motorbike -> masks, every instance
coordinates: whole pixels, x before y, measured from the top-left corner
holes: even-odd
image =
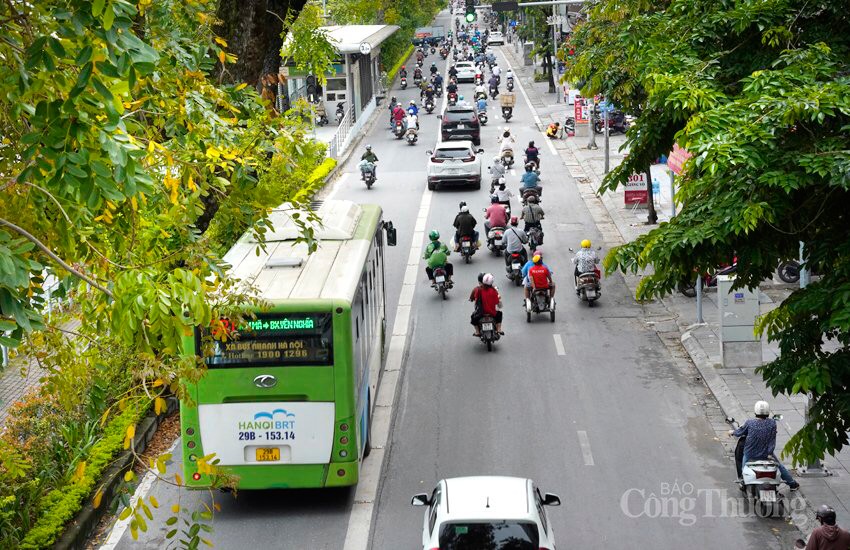
[[[464,260],[467,264],[471,262],[471,257],[475,254],[476,250],[476,245],[470,236],[463,236],[460,240],[460,253]]]
[[[736,257],[731,265],[723,266],[711,273],[701,275],[702,283],[703,288],[717,287],[717,280],[719,275],[724,275],[736,272],[737,263],[737,259]],[[686,296],[691,298],[696,297],[696,282],[692,280],[690,281],[683,281],[679,283],[678,288],[681,293]]]
[[[533,164],[533,170],[538,177],[540,176],[540,162],[539,158],[529,160],[526,155],[524,158],[524,165]]]
[[[588,307],[592,307],[595,301],[601,297],[600,273],[596,268],[592,271],[581,273],[577,276],[575,288],[576,294],[579,299],[588,303]],[[570,252],[575,252],[572,248],[568,248]],[[597,250],[601,250],[601,247],[597,247]]]
[[[757,515],[764,517],[775,516],[784,518],[786,507],[784,496],[779,492],[779,488],[782,483],[781,474],[778,466],[774,460],[750,460],[742,465],[746,436],[738,438],[735,450],[735,458],[737,478],[741,491],[750,497],[757,508]],[[734,418],[727,418],[726,422],[733,428],[738,428],[738,424]],[[782,419],[782,415],[773,415],[774,420]]]
[[[629,123],[624,113],[616,110],[608,113],[608,128],[609,134],[621,133],[625,134],[629,127]],[[598,134],[604,133],[605,122],[602,113],[595,113],[593,117],[594,131]]]
[[[425,104],[424,102],[424,107],[427,113],[430,114],[434,111],[435,107],[434,101],[431,99],[426,99]]]
[[[488,117],[486,111],[481,110],[483,111],[479,111],[478,115],[478,119],[481,125],[486,125],[488,120]]]
[[[526,233],[529,239],[529,246],[532,251],[543,245],[544,233],[539,223],[530,227]]]
[[[486,345],[488,352],[492,351],[493,343],[501,338],[500,337],[499,333],[495,331],[495,318],[488,316],[482,316],[479,322],[480,336],[480,340]]]
[[[567,117],[563,126],[563,131],[565,136],[575,136],[575,119],[572,117]]]
[[[436,52],[436,49],[433,45],[430,49],[430,53],[433,54],[437,53]]]
[[[538,203],[542,202],[541,196],[539,190],[531,188],[521,190],[521,202],[524,206],[528,203],[528,198],[533,195],[537,198]]]
[[[405,138],[408,145],[415,145],[418,139],[418,134],[415,128],[408,128],[405,134]]]
[[[514,158],[513,151],[508,149],[502,152],[501,156],[501,160],[503,165],[506,169],[510,169],[514,163]]]
[[[445,60],[446,59],[448,55],[448,51],[444,48],[442,50],[441,48],[440,55],[443,60]]]
[[[435,94],[438,97],[442,97],[443,93],[443,89],[442,84],[439,84],[434,86]]]
[[[415,75],[414,78],[414,85],[418,87],[421,85],[422,79],[421,75]]]
[[[361,170],[361,176],[367,187],[367,189],[371,189],[372,186],[376,181],[375,164],[370,163]]]
[[[344,106],[344,102],[338,102],[336,109],[335,116],[336,123],[339,125],[342,121],[345,115]]]
[[[518,287],[522,285],[522,268],[524,264],[522,256],[520,253],[512,253],[509,259],[509,263],[506,267],[508,278]]]
[[[448,105],[450,106],[454,106],[456,105],[458,100],[458,96],[456,92],[450,92],[448,95]]]
[[[530,298],[525,300],[524,305],[526,313],[526,320],[529,324],[532,319],[532,314],[542,314],[549,313],[550,321],[554,323],[555,319],[555,302],[554,298],[550,297],[548,289],[532,289]]]
[[[496,227],[491,227],[488,233],[487,247],[495,256],[502,255],[506,245],[504,235],[505,228],[500,226],[494,226]]]
[[[402,90],[406,89],[408,84],[407,82],[407,78],[405,77],[401,77],[400,82],[400,86]]]
[[[477,91],[474,98],[476,102],[481,99],[484,99],[486,102],[487,97],[487,93],[482,91]]]
[[[483,83],[483,75],[479,73],[477,73],[474,78],[474,85],[477,86]]]
[[[489,87],[491,99],[495,100],[499,95],[499,92],[497,87]]]
[[[435,283],[434,286],[435,291],[445,300],[447,297],[448,290],[452,287],[451,282],[447,278],[447,273],[445,269],[441,267],[433,269]]]
[[[514,80],[511,76],[511,78],[508,78],[506,84],[508,92],[509,91],[513,91],[514,87]]]
[[[506,123],[507,122],[512,118],[513,107],[503,106],[502,109],[502,115]]]
[[[325,125],[329,123],[325,108],[321,103],[317,103],[315,110],[315,124],[320,127]]]
[[[402,139],[403,135],[404,137],[405,131],[404,124],[400,121],[396,121],[394,125],[394,129],[393,132],[397,139]]]
[[[793,260],[784,261],[779,264],[777,270],[777,274],[782,281],[786,283],[795,284],[799,282],[800,278],[801,266],[800,262]],[[810,275],[817,276],[816,272],[810,270]]]

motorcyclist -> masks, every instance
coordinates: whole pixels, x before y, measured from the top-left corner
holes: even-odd
[[[493,76],[497,79],[497,84],[500,83],[500,78],[501,70],[498,64],[494,64],[491,68],[491,72]]]
[[[597,277],[600,277],[601,273],[597,265],[600,261],[596,251],[592,249],[592,245],[590,239],[585,239],[581,241],[580,248],[576,253],[572,260],[575,265],[574,278],[577,286],[577,277],[583,273],[588,273],[592,272],[596,273]]]
[[[438,73],[437,73],[434,78],[433,84],[434,86],[435,91],[440,89],[443,85],[443,76]]]
[[[506,77],[506,81],[514,80],[514,75],[511,68],[508,68],[505,73]]]
[[[522,185],[521,190],[523,194],[527,191],[532,190],[536,191],[538,195],[542,195],[542,188],[539,184],[539,177],[534,170],[534,163],[527,163],[525,166],[525,172],[521,178]]]
[[[506,187],[505,178],[500,178],[498,186],[493,193],[496,196],[499,203],[508,206],[510,205],[510,201],[513,196],[512,191]]]
[[[449,68],[448,75],[452,78],[456,78],[458,73],[457,69],[455,65],[453,65]]]
[[[816,518],[819,522],[821,526],[815,528],[811,534],[808,543],[802,546],[798,544],[797,548],[805,548],[805,550],[845,550],[850,548],[850,532],[841,528],[836,525],[836,513],[834,509],[827,505],[820,505],[816,512]]]
[[[455,80],[456,79],[450,79],[448,84],[446,86],[446,90],[447,94],[457,94],[458,88],[457,84]]]
[[[396,97],[394,95],[389,102],[388,109],[388,110],[390,114],[390,126],[392,127],[393,126],[394,118],[394,111],[397,106],[398,102]]]
[[[418,48],[416,54],[416,58],[417,62],[423,62],[424,58],[424,53],[422,49],[423,48]]]
[[[495,90],[495,95],[499,94],[498,88],[499,84],[499,80],[497,76],[493,75],[489,80],[488,82],[488,86],[491,91]]]
[[[468,237],[472,238],[474,247],[478,248],[479,234],[475,229],[477,222],[473,215],[469,213],[469,209],[465,202],[461,201],[459,211],[454,220],[453,225],[456,229],[455,236],[455,251],[459,251],[460,247],[460,243],[463,237]]]
[[[518,227],[518,217],[512,216],[510,220],[510,227],[506,228],[505,235],[506,242],[505,259],[506,269],[509,274],[511,270],[511,260],[512,254],[516,253],[520,254],[521,264],[525,264],[528,260],[526,250],[524,245],[528,243],[528,237],[526,233]]]
[[[515,141],[509,130],[506,129],[501,137],[499,138],[500,146],[499,153],[500,151],[500,158],[505,151],[513,151],[513,147],[515,143]]]
[[[410,100],[409,104],[407,108],[407,112],[415,116],[418,116],[418,107],[415,100]]]
[[[474,96],[477,98],[481,96],[482,94],[486,99],[487,95],[487,90],[483,83],[479,84],[475,88]]]
[[[439,241],[440,235],[438,231],[432,230],[429,234],[430,241],[424,252],[423,257],[427,262],[426,273],[432,286],[436,286],[436,282],[434,278],[434,270],[438,268],[444,268],[447,275],[447,284],[450,288],[452,284],[453,266],[448,262],[449,250],[447,246]]]
[[[436,63],[434,62],[432,62],[432,64],[429,70],[430,70],[431,75],[434,75],[438,73],[438,69]]]
[[[399,71],[399,76],[405,78],[407,77],[407,71],[405,66],[403,65],[402,65]]]
[[[412,129],[418,132],[419,128],[418,117],[409,110],[405,122],[405,128],[406,132]]]
[[[491,178],[491,193],[493,192],[496,186],[496,183],[502,181],[506,173],[506,169],[504,165],[501,161],[501,155],[497,155],[493,157],[493,162],[490,168]]]
[[[475,332],[472,336],[480,337],[480,319],[486,315],[494,318],[495,326],[495,331],[504,336],[502,329],[502,312],[498,309],[501,305],[501,297],[494,285],[494,278],[492,274],[486,272],[481,279],[480,285],[474,288],[470,296],[469,300],[475,302],[476,306],[471,318],[471,323],[475,328]]]
[[[397,123],[402,123],[404,126],[406,115],[404,110],[399,103],[397,104],[393,111],[393,129]]]
[[[421,81],[422,79],[422,72],[419,66],[414,69],[414,74],[413,76],[415,81],[417,80]]]
[[[530,140],[528,147],[525,151],[526,161],[528,163],[534,163],[539,171],[540,165],[539,149],[535,147],[535,142]]]
[[[370,164],[372,172],[376,178],[376,165],[378,161],[378,158],[372,150],[371,145],[366,145],[365,151],[361,157],[361,161],[359,165],[361,171],[361,175],[362,179],[365,179],[365,173]]]
[[[773,460],[777,464],[782,480],[788,484],[791,491],[796,491],[799,487],[799,483],[795,481],[789,472],[774,453],[776,443],[777,427],[775,420],[770,417],[770,407],[768,403],[760,400],[755,403],[754,408],[755,418],[749,419],[739,428],[729,431],[729,435],[733,437],[746,437],[741,464],[745,465],[748,461],[761,460]]]
[[[530,298],[532,290],[547,290],[550,298],[554,297],[555,293],[555,286],[552,271],[542,261],[542,255],[537,251],[535,251],[530,262],[523,267],[523,276],[526,283],[524,292],[526,300]]]
[[[543,209],[537,202],[537,197],[531,194],[527,199],[526,203],[522,211],[521,218],[525,223],[524,230],[528,231],[533,227],[542,228],[541,223],[540,223],[545,216]]]
[[[477,103],[477,109],[479,113],[484,112],[486,113],[487,109],[487,102],[485,98],[479,97]]]
[[[420,99],[424,99],[424,101],[431,100],[433,104],[435,91],[434,87],[430,84],[428,84],[425,89],[421,91],[420,95]]]
[[[494,227],[501,227],[503,228],[507,226],[508,218],[504,205],[500,204],[496,195],[491,195],[491,206],[485,210],[485,229],[487,232],[489,238],[489,231]]]

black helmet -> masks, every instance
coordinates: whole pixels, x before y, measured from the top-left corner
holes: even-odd
[[[535,142],[533,140],[529,142],[529,148],[533,148],[535,146]]]
[[[836,521],[836,513],[834,509],[827,505],[821,505],[816,512],[816,518],[822,522],[828,525],[834,525]]]

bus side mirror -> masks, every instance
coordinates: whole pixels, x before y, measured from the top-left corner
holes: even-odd
[[[387,241],[388,246],[397,246],[397,229],[395,229],[392,222],[385,222],[384,226],[386,231]]]

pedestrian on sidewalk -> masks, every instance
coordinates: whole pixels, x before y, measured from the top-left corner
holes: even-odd
[[[834,509],[827,505],[821,505],[816,512],[816,517],[820,523],[820,526],[814,529],[805,547],[806,550],[846,550],[850,549],[850,532],[841,528],[836,525],[836,514]]]

